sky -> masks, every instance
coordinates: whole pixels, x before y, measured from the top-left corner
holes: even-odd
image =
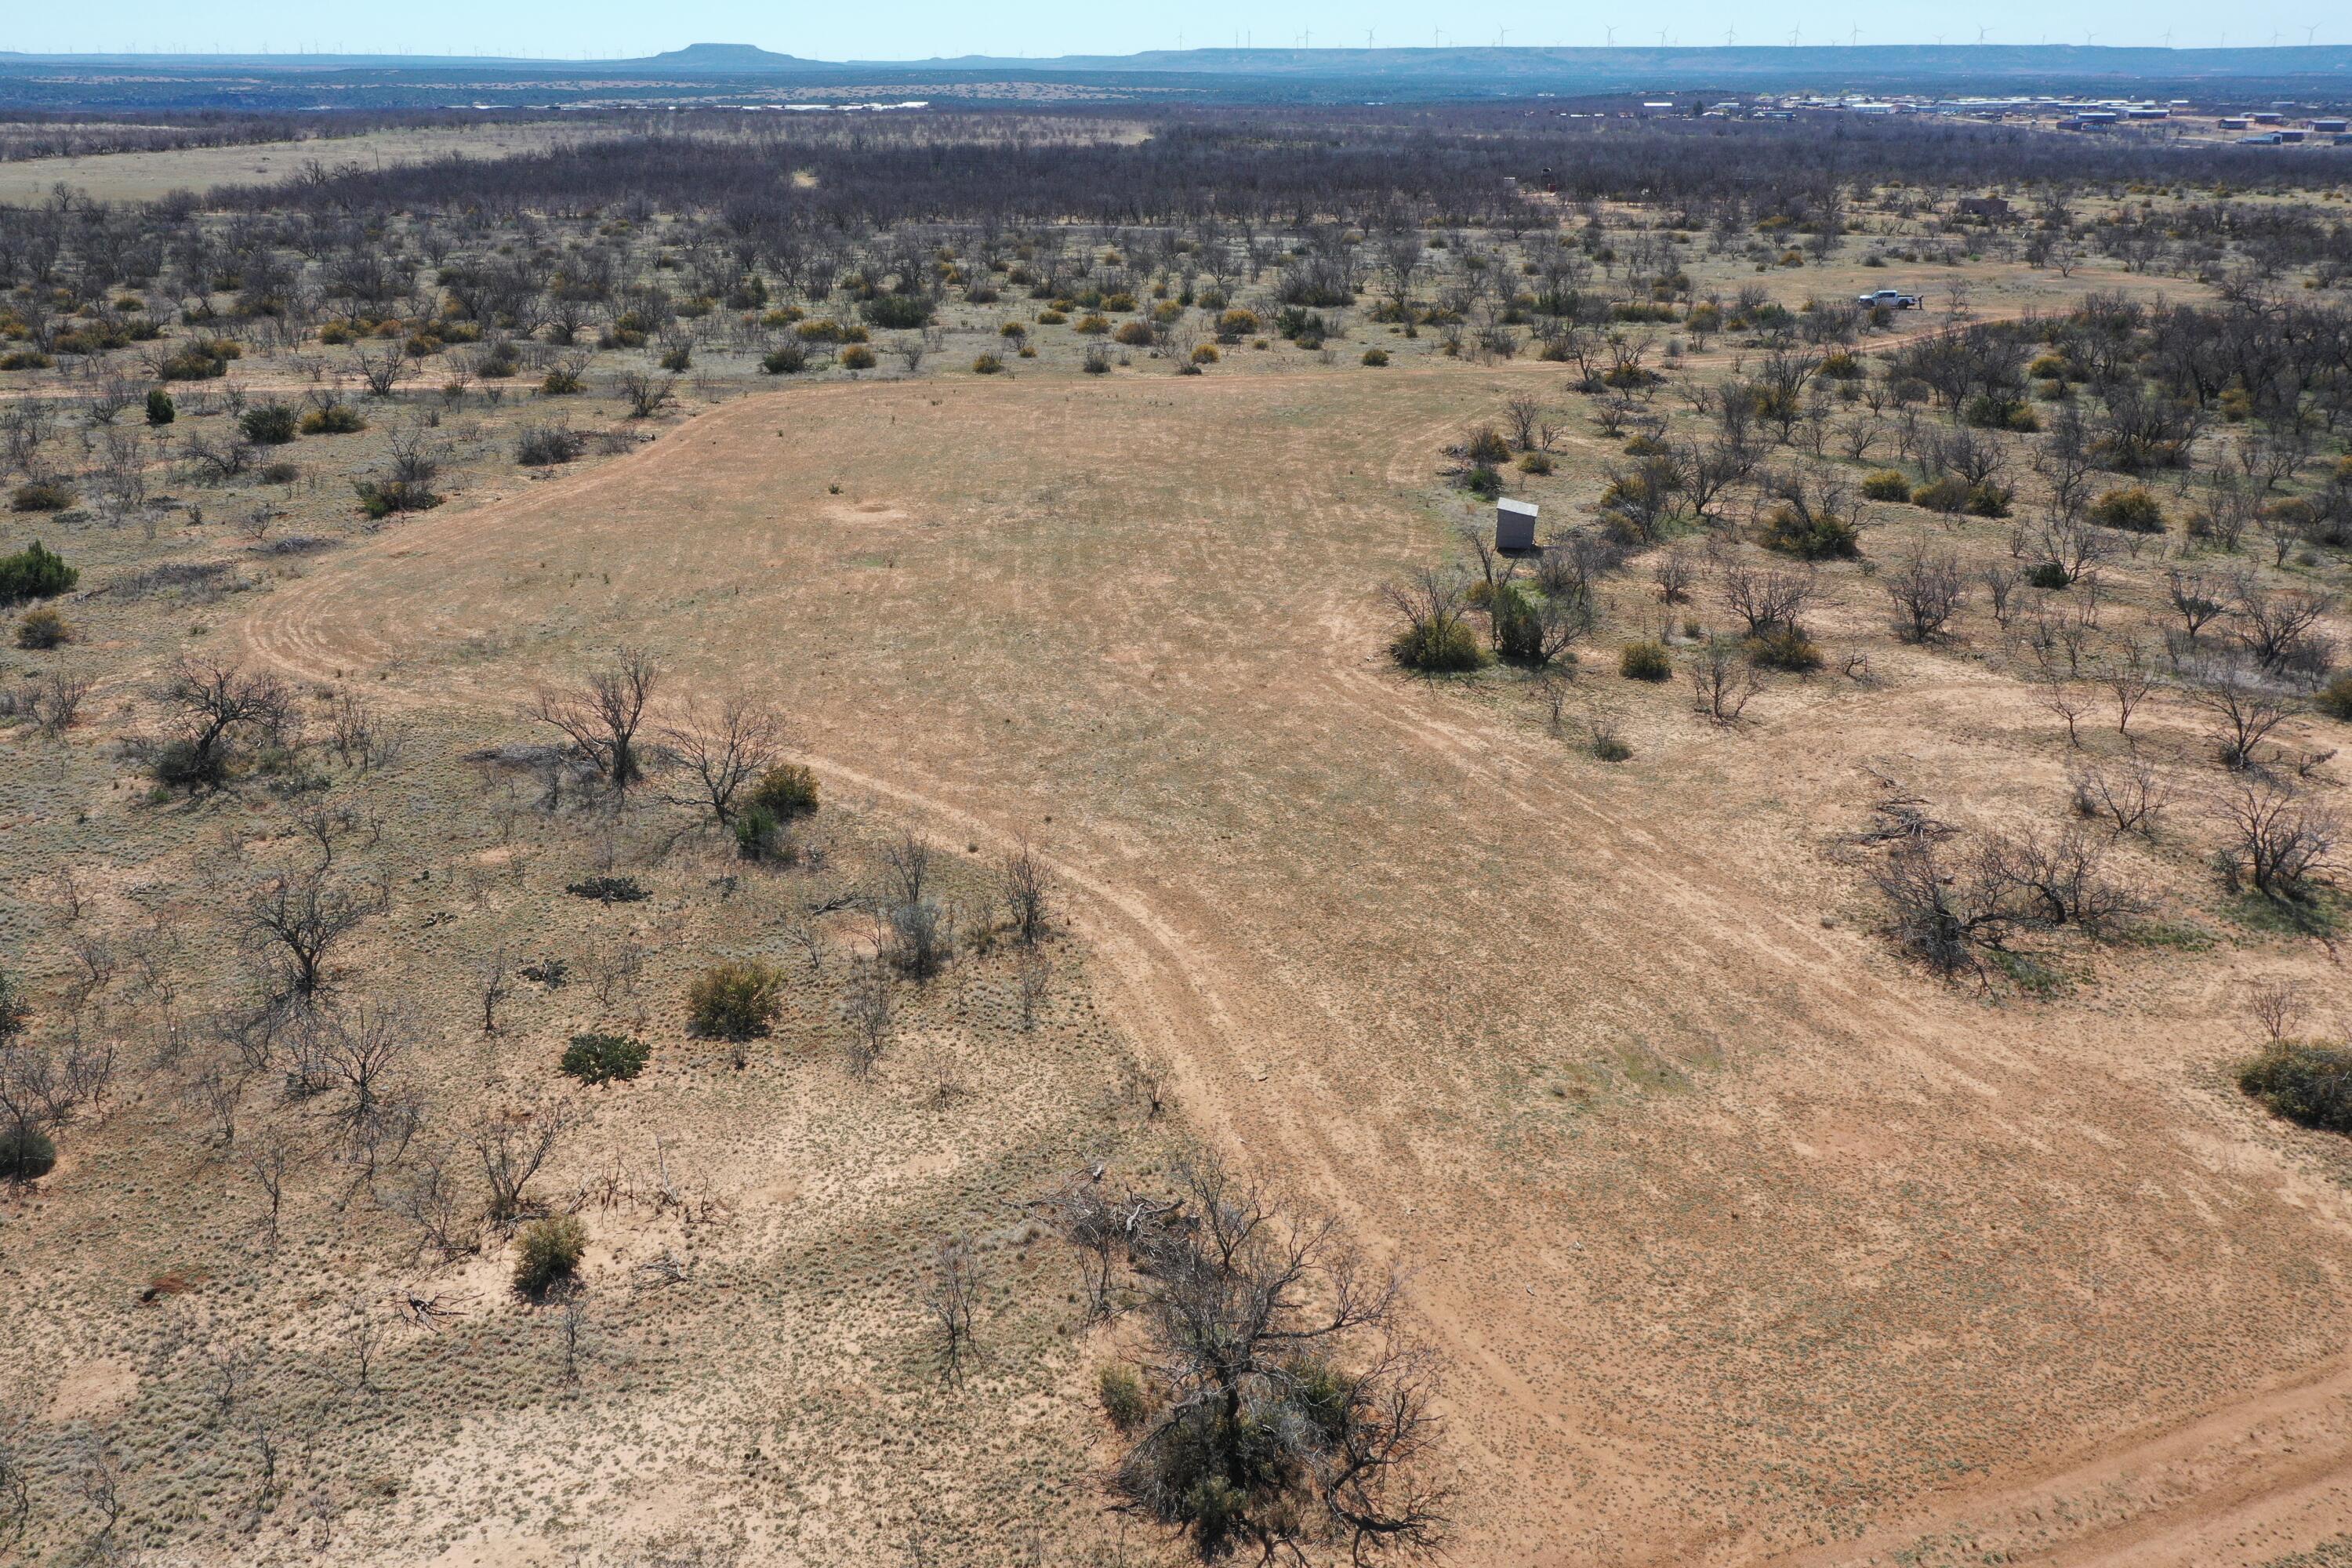
[[[1949,7],[1860,5],[1855,0],[1667,0],[1663,4],[1581,5],[1370,0],[1355,5],[1292,0],[1273,13],[1257,5],[1210,0],[1196,8],[1112,7],[1050,0],[1007,7],[947,0],[790,7],[745,0],[405,0],[399,5],[334,7],[306,0],[121,0],[100,8],[20,4],[0,32],[0,47],[26,52],[343,52],[630,58],[702,41],[744,43],[814,58],[901,59],[969,53],[1036,56],[1252,43],[1262,46],[1536,44],[1604,45],[1635,43],[1706,44],[1846,43],[1909,43],[1990,41],[2196,46],[2352,42],[2352,13],[2315,0],[2255,0],[2252,7],[2176,0],[1972,0]]]

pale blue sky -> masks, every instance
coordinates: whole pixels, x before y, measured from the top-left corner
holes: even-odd
[[[2086,0],[2048,5],[2021,0],[1965,0],[1957,5],[1889,7],[1844,0],[1716,0],[1563,7],[1481,0],[1328,5],[1299,0],[1274,8],[1214,1],[1192,10],[1079,5],[1058,0],[1006,8],[962,0],[787,8],[738,0],[404,0],[401,5],[331,7],[309,0],[124,0],[104,6],[38,5],[21,0],[0,32],[0,47],[25,51],[330,51],[630,57],[702,41],[741,42],[817,58],[903,58],[968,53],[1048,55],[1227,44],[1294,45],[1306,34],[1318,45],[1402,44],[1602,44],[1614,22],[1616,43],[1705,42],[1783,43],[1796,26],[1806,43],[1847,42],[1857,22],[1864,43],[1974,42],[1981,26],[1996,43],[2094,42],[2201,47],[2306,42],[2315,23],[2317,43],[2352,43],[2352,16],[2315,0],[2257,0],[2250,6],[2172,0]]]

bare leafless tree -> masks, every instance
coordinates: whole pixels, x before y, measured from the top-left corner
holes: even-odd
[[[282,740],[295,719],[295,695],[272,674],[249,673],[232,664],[184,658],[167,673],[160,695],[171,711],[166,736],[152,756],[157,773],[166,783],[216,784],[226,773],[236,747],[249,737]]]
[[[498,1033],[497,1011],[512,994],[515,977],[511,950],[506,942],[499,941],[476,961],[477,993],[480,1006],[481,1032],[487,1036]]]
[[[2217,728],[2217,750],[2223,765],[2236,771],[2252,766],[2257,748],[2289,718],[2289,710],[2278,697],[2248,679],[2232,666],[2222,665],[2206,681],[2191,690],[2191,700],[2213,718]]]
[[[1884,577],[1884,586],[1897,611],[1896,632],[1906,642],[1925,643],[1943,638],[1952,618],[1967,599],[1966,579],[1957,555],[1946,552],[1935,554],[1913,554]]]
[[[1776,631],[1801,632],[1803,614],[1820,595],[1819,578],[1811,569],[1762,567],[1738,562],[1723,571],[1722,585],[1727,607],[1743,621],[1748,637],[1763,637]]]
[[[247,1169],[261,1191],[265,1207],[257,1226],[268,1247],[274,1250],[278,1244],[286,1181],[296,1162],[298,1152],[289,1139],[275,1129],[262,1135],[247,1157]]]
[[[247,935],[278,963],[289,993],[304,999],[317,993],[328,977],[327,964],[334,949],[365,919],[383,910],[378,890],[357,888],[331,877],[321,868],[275,872],[248,898],[241,911],[241,922]]]
[[[783,723],[772,710],[754,700],[730,698],[714,714],[689,701],[677,723],[661,726],[660,734],[693,773],[697,786],[696,804],[709,807],[719,828],[730,828],[735,818],[735,801],[744,787],[765,774],[782,756],[784,734]]]
[[[2306,1000],[2303,988],[2293,981],[2273,979],[2256,983],[2249,988],[2248,1009],[2263,1031],[2268,1044],[2278,1047],[2297,1031],[2306,1012]]]
[[[400,384],[412,378],[416,372],[416,363],[407,355],[404,342],[397,339],[362,341],[354,350],[355,362],[368,395],[377,397],[390,397]]]
[[[1738,723],[1748,702],[1762,689],[1764,677],[1745,656],[1738,644],[1727,638],[1709,638],[1689,667],[1695,709],[1717,724],[1727,726]]]
[[[487,1215],[493,1226],[509,1226],[525,1213],[525,1188],[556,1151],[569,1126],[569,1114],[561,1104],[551,1103],[528,1109],[490,1110],[480,1120],[470,1138],[491,1191]]]
[[[878,955],[854,964],[844,1001],[844,1014],[850,1029],[846,1054],[853,1073],[861,1078],[869,1075],[887,1048],[896,1027],[896,980],[890,965]]]
[[[1015,939],[1024,947],[1034,947],[1047,934],[1052,879],[1045,862],[1024,834],[1003,863],[1000,875],[1000,890]]]
[[[447,1150],[432,1149],[412,1161],[406,1182],[385,1200],[388,1208],[417,1227],[419,1248],[429,1244],[446,1263],[478,1249],[481,1227],[480,1210],[467,1202],[463,1186],[451,1168]]]
[[[2307,901],[2314,879],[2332,867],[2344,832],[2342,815],[2327,805],[2305,798],[2289,787],[2256,778],[2244,781],[2221,803],[2218,814],[2230,836],[2224,853],[2232,877],[2275,901],[2293,904]]]
[[[966,1363],[976,1353],[975,1310],[982,1281],[978,1256],[968,1240],[961,1237],[942,1239],[935,1247],[931,1268],[923,1291],[923,1304],[940,1333],[942,1374],[949,1382],[961,1383]]]
[[[321,1050],[329,1070],[351,1091],[352,1099],[341,1119],[354,1125],[371,1121],[378,1114],[385,1080],[412,1047],[413,1028],[404,1010],[397,1005],[362,1000],[349,1007],[322,1014]]]
[[[562,731],[618,795],[625,793],[642,773],[635,740],[662,673],[649,653],[641,648],[622,647],[610,666],[591,674],[579,689],[566,693],[543,690],[536,698],[528,715]]]
[[[2089,767],[2074,776],[2074,805],[2080,816],[2106,820],[2117,834],[2129,833],[2152,840],[2157,835],[2170,793],[2153,767],[2144,760],[2135,759],[2119,766]]]

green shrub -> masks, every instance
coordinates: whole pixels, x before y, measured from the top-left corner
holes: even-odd
[[[1912,499],[1912,486],[1906,476],[1895,470],[1881,470],[1868,475],[1863,482],[1863,492],[1867,499],[1881,501],[1905,502]]]
[[[1520,471],[1535,475],[1549,475],[1554,472],[1555,465],[1550,456],[1540,450],[1529,450],[1521,456],[1517,466]]]
[[[201,341],[189,343],[163,361],[157,367],[158,379],[164,381],[194,381],[217,378],[226,374],[228,360],[240,356],[234,344]]]
[[[1750,661],[1759,667],[1802,674],[1819,670],[1823,660],[1818,647],[1800,632],[1781,626],[1746,640],[1744,649]]]
[[[53,1141],[43,1131],[27,1127],[0,1130],[0,1179],[16,1182],[28,1182],[45,1175],[55,1166],[56,1152]]]
[[[256,472],[262,482],[270,484],[291,485],[299,479],[301,472],[299,466],[290,461],[277,461],[264,465]]]
[[[2027,569],[2023,577],[2028,585],[2040,589],[2054,591],[2068,588],[2073,579],[2064,567],[2054,562],[2038,563]]]
[[[1124,1433],[1133,1431],[1150,1415],[1153,1403],[1140,1376],[1133,1367],[1124,1363],[1110,1363],[1100,1367],[1097,1379],[1097,1394],[1105,1414],[1116,1428]]]
[[[161,426],[172,424],[176,416],[175,405],[168,392],[159,387],[148,391],[145,400],[145,417],[149,426]]]
[[[921,328],[930,323],[933,307],[928,299],[913,295],[882,295],[865,301],[860,307],[860,316],[872,327],[897,330]]]
[[[1970,495],[1970,486],[1957,475],[1948,474],[1916,487],[1909,497],[1913,504],[1939,513],[1957,514],[1967,509]]]
[[[1497,465],[1509,460],[1510,449],[1503,437],[1491,426],[1482,426],[1471,434],[1465,444],[1464,454],[1465,460],[1472,464]]]
[[[1001,357],[993,353],[983,353],[973,359],[971,369],[975,374],[988,375],[1001,373],[1003,368]]]
[[[366,428],[366,421],[356,406],[338,401],[331,401],[310,409],[303,414],[299,422],[299,430],[305,435],[333,435],[357,433]]]
[[[1969,489],[1965,509],[1970,515],[1992,519],[2006,518],[2010,511],[2011,490],[1987,481]]]
[[[522,1229],[512,1281],[518,1293],[533,1300],[543,1297],[557,1282],[573,1278],[584,1255],[588,1237],[583,1224],[576,1215],[562,1215],[541,1219]]]
[[[649,1047],[632,1037],[592,1032],[572,1035],[560,1063],[561,1070],[583,1083],[601,1084],[614,1080],[628,1080],[639,1076],[649,1057]]]
[[[1484,500],[1494,500],[1501,495],[1504,485],[1499,471],[1489,462],[1475,462],[1466,469],[1463,480],[1464,488],[1475,497]]]
[[[756,961],[729,961],[709,967],[689,984],[688,997],[690,1028],[698,1036],[740,1041],[766,1033],[780,1010],[782,976],[774,966]]]
[[[1654,641],[1636,641],[1624,644],[1621,649],[1619,668],[1622,676],[1631,679],[1655,682],[1668,679],[1672,673],[1671,658],[1666,648]]]
[[[1384,350],[1378,348],[1366,349],[1360,358],[1360,362],[1363,365],[1372,367],[1385,367],[1391,363],[1391,357]]]
[[[1809,518],[1793,506],[1783,503],[1770,516],[1759,541],[1767,549],[1809,561],[1854,558],[1860,554],[1859,532],[1852,521],[1825,513]]]
[[[2163,531],[2165,521],[2160,502],[2146,487],[2135,485],[2105,492],[2089,507],[2089,521],[2103,526],[2136,532],[2151,533]]]
[[[1613,763],[1629,760],[1633,754],[1632,747],[1613,732],[1601,731],[1594,734],[1590,744],[1591,752],[1598,760]]]
[[[874,369],[877,362],[873,350],[865,344],[853,343],[845,347],[839,357],[839,363],[845,368],[854,370]]]
[[[2329,717],[2342,721],[2352,722],[2352,672],[2337,676],[2316,695],[2315,703],[2320,711]]]
[[[64,510],[74,503],[74,491],[61,480],[34,479],[17,488],[11,497],[11,510],[17,512],[53,512]]]
[[[806,350],[800,343],[788,342],[777,345],[765,354],[761,363],[762,373],[773,375],[798,374],[806,368],[808,358]]]
[[[0,606],[27,600],[53,597],[71,590],[79,581],[79,572],[35,540],[21,552],[0,557]]]
[[[1449,617],[1406,628],[1391,642],[1391,656],[1406,668],[1425,673],[1455,673],[1477,669],[1486,658],[1469,626],[1457,617]]]
[[[1517,663],[1534,663],[1542,657],[1542,626],[1534,600],[1521,585],[1514,583],[1502,584],[1490,597],[1488,608],[1492,622],[1496,652],[1501,658]]]
[[[442,504],[442,498],[421,483],[405,480],[382,480],[363,479],[353,482],[362,513],[371,519],[380,520],[392,515],[430,510]]]
[[[248,408],[238,418],[238,426],[247,438],[258,445],[270,446],[287,444],[297,437],[299,416],[294,407],[279,403],[266,403]]]
[[[2352,1134],[2352,1049],[2311,1042],[2284,1041],[2273,1045],[2242,1068],[2239,1076],[2240,1088],[2275,1113],[2302,1125],[2324,1131]]]
[[[44,606],[26,611],[16,627],[16,643],[20,649],[34,650],[53,649],[72,639],[71,627],[55,609]]]
[[[819,787],[814,773],[805,766],[787,763],[772,768],[759,780],[743,802],[745,810],[764,810],[782,822],[814,814],[819,806]]]
[[[540,389],[543,395],[571,395],[579,394],[583,390],[584,383],[579,371],[568,365],[559,365],[549,370],[543,377]]]

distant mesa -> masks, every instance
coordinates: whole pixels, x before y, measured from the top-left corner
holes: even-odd
[[[802,68],[814,63],[786,54],[772,52],[749,44],[698,43],[651,57],[644,63],[667,68],[695,71],[739,72]]]

